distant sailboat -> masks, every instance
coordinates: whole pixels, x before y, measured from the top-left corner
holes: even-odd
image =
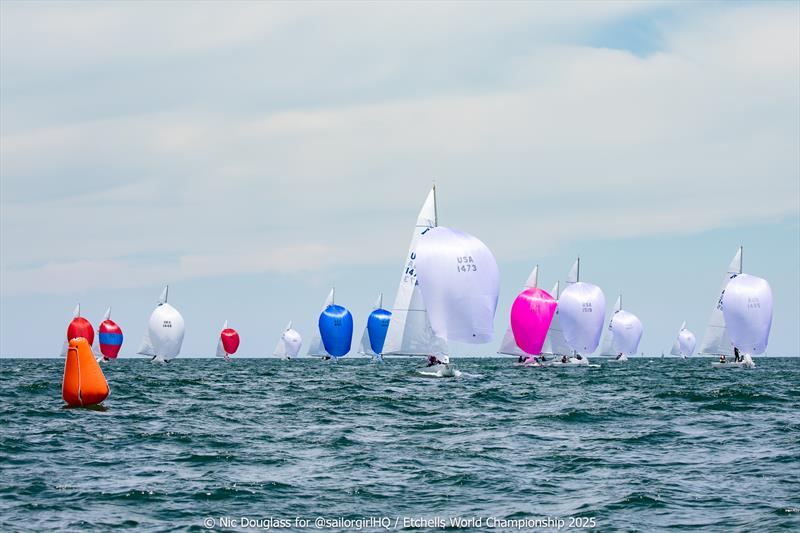
[[[436,187],[434,186],[429,193],[417,219],[403,268],[394,304],[391,310],[391,317],[382,351],[382,355],[408,355],[412,356],[447,355],[448,349],[446,342],[434,335],[429,319],[427,309],[417,279],[416,261],[417,257],[417,244],[419,237],[438,225],[438,216],[436,204]]]
[[[725,275],[719,295],[712,311],[704,337],[700,347],[699,353],[706,355],[721,355],[730,356],[733,354],[731,342],[727,330],[723,310],[723,297],[727,286],[730,281],[742,273],[742,268],[743,264],[742,260],[743,248],[740,246],[730,264]]]
[[[308,349],[307,356],[312,357],[331,357],[325,350],[318,327],[314,332]],[[322,312],[334,303],[335,297],[335,288],[332,288],[326,298],[322,308]]]
[[[90,345],[94,342],[94,330],[91,324],[88,320],[81,316],[80,303],[78,303],[74,309],[72,316],[72,319],[68,325],[67,332],[60,354],[62,357],[66,357],[68,353],[70,339],[82,337],[85,338]]]
[[[747,274],[741,274],[729,282],[723,296],[723,311],[728,333],[733,344],[742,354],[741,365],[753,369],[755,365],[752,359],[752,355],[763,354],[766,349],[771,328],[773,312],[773,296],[768,282],[761,278]]]
[[[528,355],[516,344],[510,321],[497,353],[500,354],[511,355],[520,357],[524,357]],[[538,287],[538,265],[536,265],[531,272],[526,281],[523,290]]]
[[[574,356],[568,360],[570,364],[589,365],[587,354],[594,352],[599,343],[603,328],[605,304],[605,300],[602,290],[595,285],[580,281],[580,258],[578,258],[570,274],[568,281],[576,280],[567,286],[561,294],[558,301],[559,318],[566,342],[572,350]]]
[[[686,328],[686,320],[682,324],[675,341],[670,351],[671,356],[672,355],[680,356],[685,359],[693,354],[696,344],[696,339],[694,334]]]
[[[302,337],[296,330],[292,329],[292,322],[290,321],[284,330],[277,344],[273,354],[274,356],[289,360],[298,356],[302,345]]]
[[[123,342],[123,336],[121,328],[114,322],[110,318],[112,308],[108,307],[103,320],[98,327],[98,334],[95,338],[95,342],[93,345],[93,350],[99,362],[107,362],[117,358]]]
[[[368,318],[361,340],[359,353],[372,356],[377,361],[382,361],[381,356],[392,314],[390,311],[383,309],[383,295],[381,292],[376,301]]]
[[[233,328],[229,328],[227,319],[226,320],[221,331],[216,351],[216,357],[223,357],[226,361],[230,361],[230,355],[233,355],[238,349],[240,342],[239,334]]]
[[[416,265],[418,280],[434,335],[445,342],[450,340],[473,344],[482,344],[491,342],[494,332],[494,319],[499,293],[499,271],[495,258],[487,246],[474,236],[455,229],[440,226],[431,229],[421,236],[417,244]],[[430,363],[433,368],[425,372],[448,375],[452,372],[447,354],[432,354]]]
[[[319,356],[337,359],[344,356],[350,351],[353,329],[353,319],[351,314],[346,308],[335,304],[335,289],[332,289],[326,300],[326,304],[319,317],[318,324],[319,336],[312,339],[312,345],[309,351],[308,356]]]
[[[168,286],[165,286],[158,303],[151,315],[138,353],[152,357],[152,361],[164,363],[178,356],[180,352],[185,332],[185,324],[182,315],[168,303]]]
[[[628,360],[628,355],[634,355],[638,348],[643,332],[642,324],[638,317],[622,308],[622,295],[620,294],[616,303],[608,324],[601,351],[599,355],[604,356],[613,356],[615,361],[623,362]]]

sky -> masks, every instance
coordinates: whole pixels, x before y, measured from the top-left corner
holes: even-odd
[[[646,329],[639,349],[650,355],[668,351],[683,320],[701,338],[727,266],[739,245],[744,245],[744,271],[769,280],[776,301],[769,355],[800,355],[800,21],[800,3],[536,2],[525,3],[21,2],[0,2],[0,356],[57,356],[75,303],[96,324],[108,305],[126,335],[121,356],[133,356],[163,286],[170,284],[170,301],[187,319],[184,356],[212,356],[224,320],[241,332],[241,356],[270,356],[283,327],[291,319],[308,344],[327,291],[335,283],[338,302],[354,312],[356,346],[377,293],[392,303],[416,216],[434,179],[438,190],[440,223],[477,235],[495,253],[502,275],[493,344],[454,346],[453,355],[493,355],[507,326],[510,306],[534,264],[540,265],[540,285],[548,290],[580,254],[582,278],[604,288],[609,312],[619,292]]]

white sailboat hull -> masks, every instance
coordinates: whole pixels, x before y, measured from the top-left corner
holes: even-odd
[[[456,376],[456,370],[449,364],[437,364],[419,370],[418,372],[421,376],[436,378],[451,378]]]

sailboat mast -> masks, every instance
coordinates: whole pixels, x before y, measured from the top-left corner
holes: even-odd
[[[434,209],[434,227],[438,227],[438,211],[436,195],[436,186],[434,181],[433,187]]]
[[[739,249],[740,253],[739,270],[739,274],[742,274],[743,270],[743,247],[741,244]]]
[[[580,258],[578,255],[577,262],[577,270],[576,281],[580,282]]]

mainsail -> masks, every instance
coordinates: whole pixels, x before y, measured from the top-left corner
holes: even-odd
[[[429,193],[417,219],[395,299],[391,312],[391,317],[382,352],[385,355],[428,355],[432,354],[446,355],[448,350],[446,342],[434,335],[428,316],[427,310],[417,281],[416,260],[416,248],[419,237],[437,226],[436,191],[435,185]]]
[[[558,306],[556,310],[549,327],[542,349],[542,354],[553,355],[567,355],[572,352],[564,337],[563,331],[560,323]],[[560,294],[560,282],[557,281],[550,294],[558,301]]]
[[[510,322],[497,353],[518,356],[523,356],[527,354],[516,344]],[[530,274],[523,289],[536,288],[538,285],[538,265],[536,265]]]
[[[726,325],[723,310],[723,297],[728,283],[734,278],[742,273],[742,247],[740,246],[730,264],[726,273],[719,296],[711,313],[708,324],[700,349],[699,353],[709,355],[732,355],[732,345],[726,329]]]
[[[320,333],[319,328],[316,328],[307,353],[308,356],[315,356],[317,357],[329,355],[325,349]],[[328,306],[334,305],[335,299],[335,288],[332,288],[325,300],[322,310],[323,312]]]
[[[297,356],[301,348],[302,343],[302,339],[300,335],[296,330],[292,329],[292,322],[290,321],[284,330],[277,344],[273,354],[278,357],[289,359]]]

